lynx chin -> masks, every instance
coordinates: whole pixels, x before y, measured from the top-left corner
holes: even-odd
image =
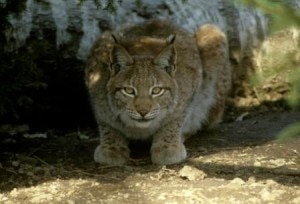
[[[128,147],[128,140],[152,140],[151,153],[152,162],[158,164],[174,164],[184,161],[187,156],[184,140],[198,131],[204,126],[211,127],[220,122],[224,109],[226,96],[231,86],[231,69],[228,56],[228,46],[225,34],[216,26],[209,24],[202,26],[193,34],[167,21],[161,20],[153,20],[148,22],[130,27],[118,32],[123,34],[115,35],[107,32],[103,33],[94,45],[87,63],[85,78],[95,116],[99,127],[100,137],[100,145],[95,149],[94,158],[96,162],[112,165],[122,165],[129,159],[130,151]]]

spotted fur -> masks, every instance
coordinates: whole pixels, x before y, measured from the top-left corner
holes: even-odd
[[[86,72],[86,83],[100,131],[100,145],[95,149],[94,158],[96,162],[114,165],[123,165],[129,158],[128,140],[133,139],[143,140],[147,139],[152,141],[151,152],[152,163],[163,164],[169,164],[178,163],[186,159],[187,154],[183,143],[185,138],[196,133],[203,125],[212,126],[218,123],[221,119],[225,104],[225,98],[230,88],[231,80],[231,69],[229,65],[227,39],[223,32],[213,25],[203,25],[194,35],[166,21],[156,20],[141,24],[125,29],[120,36],[103,33],[95,44],[88,61]]]

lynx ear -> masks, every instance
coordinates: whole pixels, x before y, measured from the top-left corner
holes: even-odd
[[[132,58],[123,46],[119,44],[117,37],[114,35],[112,35],[113,38],[115,42],[115,44],[112,50],[111,57],[111,71],[115,74],[119,72],[120,70],[128,65],[133,64],[133,60]]]
[[[120,40],[118,39],[122,36],[121,35],[120,33],[111,33],[111,35],[115,43],[120,44]]]
[[[166,40],[167,45],[173,44],[176,38],[176,35],[174,34],[172,34],[168,36]]]
[[[172,75],[176,69],[176,65],[177,55],[176,50],[173,43],[174,43],[176,35],[170,35],[167,39],[166,41],[167,45],[155,58],[153,62],[154,62],[154,64],[158,65],[167,72]]]

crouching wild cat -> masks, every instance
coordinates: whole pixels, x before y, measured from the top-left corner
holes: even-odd
[[[123,30],[122,35],[116,36],[109,33],[103,33],[95,44],[88,59],[86,71],[86,82],[95,116],[100,130],[100,145],[95,149],[94,158],[96,162],[113,165],[122,165],[129,159],[130,151],[128,147],[128,140],[152,140],[151,157],[153,163],[160,164],[172,164],[181,162],[188,156],[183,142],[187,137],[194,134],[204,126],[211,127],[220,121],[224,110],[225,98],[231,86],[231,69],[229,64],[227,39],[223,32],[213,25],[204,25],[198,29],[194,35],[179,27],[163,20],[153,20]]]

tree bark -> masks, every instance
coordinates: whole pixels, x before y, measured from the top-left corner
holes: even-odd
[[[29,65],[34,64],[35,69],[47,76],[53,74],[57,78],[54,80],[44,80],[44,76],[30,76],[30,80],[25,80],[24,85],[32,84],[40,81],[35,79],[41,77],[49,86],[60,87],[58,84],[63,84],[73,74],[67,74],[71,68],[76,72],[72,83],[76,84],[76,80],[81,77],[80,75],[83,69],[82,63],[86,58],[90,49],[97,38],[104,30],[116,30],[129,25],[142,22],[146,20],[158,18],[170,20],[193,33],[200,26],[206,23],[212,23],[217,25],[227,34],[230,48],[230,58],[234,71],[234,76],[235,86],[240,86],[239,79],[245,79],[249,70],[253,68],[252,63],[253,48],[258,47],[267,34],[268,26],[268,18],[258,10],[235,3],[229,0],[187,0],[183,2],[182,0],[142,0],[141,5],[131,0],[123,0],[122,3],[117,2],[114,6],[110,6],[109,1],[85,0],[78,4],[76,0],[46,0],[42,1],[32,0],[24,0],[24,10],[18,14],[11,13],[6,17],[11,25],[5,30],[0,32],[4,32],[6,39],[5,48],[8,53],[18,53],[17,57],[22,59],[20,60],[13,60],[8,66],[15,66],[18,73],[20,68],[19,64],[12,64],[16,61],[21,63],[24,67],[23,59],[30,59]],[[294,7],[300,8],[299,0],[287,0]],[[9,0],[0,0],[0,7],[4,8]],[[59,67],[64,70],[52,71],[56,74],[52,73],[51,67]],[[61,98],[66,97],[62,90]],[[0,106],[7,106],[0,101]],[[22,93],[23,89],[17,89]],[[55,80],[61,79],[59,83]],[[76,91],[72,94],[76,95]]]
[[[167,18],[192,32],[196,30],[200,25],[207,23],[213,23],[218,25],[224,31],[228,34],[232,56],[236,60],[240,60],[249,53],[249,48],[258,45],[259,41],[266,35],[267,25],[267,20],[263,14],[257,10],[240,5],[227,0],[216,0],[212,1],[200,0],[189,0],[184,3],[180,0],[144,0],[139,7],[134,1],[127,0],[115,4],[115,12],[111,13],[106,8],[107,4],[96,5],[94,0],[86,0],[81,4],[77,4],[75,0],[58,1],[54,0],[41,1],[27,0],[25,9],[20,16],[10,15],[9,20],[12,25],[12,30],[6,32],[8,40],[12,48],[17,48],[24,44],[27,38],[33,35],[40,39],[44,39],[49,29],[56,32],[56,43],[58,48],[64,44],[68,44],[72,39],[76,39],[78,46],[76,56],[81,59],[85,59],[93,43],[100,33],[105,30],[114,30],[124,26],[140,22],[152,18]]]

